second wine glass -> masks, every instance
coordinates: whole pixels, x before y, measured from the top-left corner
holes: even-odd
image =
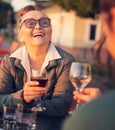
[[[71,66],[70,71],[69,77],[72,84],[75,88],[76,90],[81,91],[82,91],[85,86],[91,81],[91,65],[87,63],[76,62],[72,62]]]

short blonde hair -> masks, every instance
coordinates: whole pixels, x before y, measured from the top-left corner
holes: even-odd
[[[24,44],[22,40],[20,38],[19,33],[20,29],[20,25],[23,15],[24,15],[30,11],[42,11],[42,10],[39,6],[35,5],[30,5],[26,6],[20,10],[19,11],[18,13],[17,11],[16,18],[17,24],[15,30],[15,32],[17,36],[18,41],[23,44]]]

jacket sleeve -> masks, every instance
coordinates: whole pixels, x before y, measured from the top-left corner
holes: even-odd
[[[14,105],[17,103],[22,103],[22,89],[17,89],[15,83],[14,76],[13,78],[13,73],[14,73],[11,68],[12,67],[8,57],[5,57],[2,62],[0,66],[0,111],[2,111],[2,107],[4,103],[6,103],[13,106]]]

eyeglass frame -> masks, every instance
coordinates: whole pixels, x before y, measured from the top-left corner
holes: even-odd
[[[50,26],[51,24],[51,19],[49,18],[41,18],[37,20],[32,18],[28,19],[26,19],[21,23],[20,27],[20,29],[25,22],[25,27],[31,29],[33,29],[36,25],[38,22],[39,24],[39,26],[43,28],[46,28]],[[30,27],[30,28],[26,26],[26,21],[29,20],[34,20],[35,21],[35,26],[34,27]],[[45,19],[49,20],[49,25],[44,27],[40,25],[40,21],[41,19]]]

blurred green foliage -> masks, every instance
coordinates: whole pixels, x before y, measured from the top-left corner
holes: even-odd
[[[6,2],[0,1],[0,29],[3,28],[7,28],[5,27],[11,26],[15,24],[15,17],[14,13],[13,8],[10,4]]]
[[[95,18],[95,17],[99,12],[99,0],[52,0],[50,1],[54,4],[56,4],[60,6],[66,10],[66,11],[73,10],[75,11],[78,16],[82,17],[86,17]]]

